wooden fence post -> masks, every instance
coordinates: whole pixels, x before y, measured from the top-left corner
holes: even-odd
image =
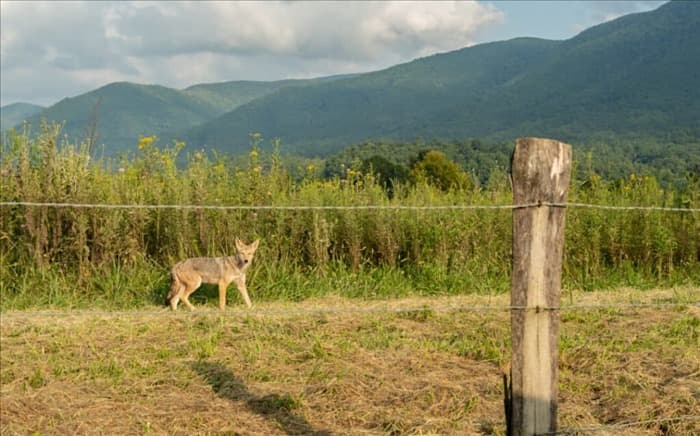
[[[558,330],[561,277],[564,236],[565,208],[546,204],[566,202],[571,172],[571,146],[553,139],[521,138],[516,140],[512,162],[513,204],[537,204],[530,207],[516,208],[513,212],[513,247],[511,301],[511,330],[512,348],[510,385],[506,387],[506,418],[509,435],[542,434],[557,431],[557,402]]]

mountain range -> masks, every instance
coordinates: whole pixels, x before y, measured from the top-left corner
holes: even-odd
[[[2,131],[20,124],[25,120],[41,112],[45,108],[41,106],[27,103],[13,103],[0,108],[0,131]]]
[[[279,137],[287,154],[325,157],[353,144],[371,140],[413,141],[420,138],[445,140],[471,138],[505,142],[521,136],[547,136],[574,143],[585,143],[603,138],[643,138],[661,141],[700,137],[700,2],[671,1],[650,12],[631,14],[590,28],[564,41],[525,38],[482,44],[422,58],[379,71],[346,76],[267,82],[238,81],[197,85],[181,90],[152,85],[113,83],[79,96],[63,100],[32,115],[31,109],[18,117],[7,107],[2,107],[2,129],[24,117],[34,126],[44,119],[65,122],[64,131],[73,138],[84,138],[94,134],[108,155],[135,149],[139,135],[157,134],[165,144],[174,139],[184,139],[189,148],[215,149],[235,154],[249,150],[249,133],[258,131],[266,138]]]

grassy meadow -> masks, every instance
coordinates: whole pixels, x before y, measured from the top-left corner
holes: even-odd
[[[441,210],[251,210],[62,208],[0,205],[0,427],[2,434],[497,434],[504,434],[502,373],[507,373],[510,354],[509,314],[506,310],[469,311],[466,306],[508,306],[512,217],[509,209]],[[572,207],[567,210],[563,287],[564,305],[615,305],[633,303],[672,303],[678,306],[659,308],[611,307],[561,310],[559,427],[573,429],[649,421],[608,430],[650,435],[699,433],[698,409],[699,373],[700,214],[651,211],[615,211]],[[255,135],[245,163],[195,152],[184,167],[176,165],[181,144],[159,148],[153,137],[142,137],[137,155],[110,162],[93,161],[85,147],[64,142],[55,127],[46,126],[37,141],[17,134],[3,148],[0,163],[0,201],[125,204],[300,206],[411,205],[508,205],[513,201],[507,173],[494,171],[487,183],[470,182],[443,189],[424,179],[396,186],[390,196],[374,176],[352,167],[331,179],[320,178],[321,170],[311,163],[289,170],[276,153],[263,155]],[[227,313],[205,310],[173,313],[163,306],[172,263],[189,256],[219,256],[233,253],[235,237],[262,242],[248,279],[254,309],[243,311],[239,295],[231,286]],[[689,178],[689,188],[671,191],[660,188],[653,177],[633,175],[612,182],[578,169],[568,195],[572,202],[700,208],[699,181]],[[216,307],[217,290],[206,286],[190,298],[200,309]]]
[[[2,315],[0,345],[0,426],[3,434],[119,434],[352,435],[505,434],[502,376],[510,359],[509,312],[503,311],[442,310],[451,307],[508,305],[508,296],[463,296],[411,297],[380,302],[336,297],[311,298],[302,302],[263,302],[251,311],[180,311],[176,313],[161,309],[95,313],[90,311],[54,312],[13,311]],[[686,435],[699,433],[700,312],[695,304],[700,289],[683,287],[666,290],[635,290],[573,292],[574,304],[678,303],[676,308],[611,308],[562,311],[560,332],[559,429],[605,428],[595,434]]]
[[[235,236],[249,242],[261,238],[260,250],[249,277],[254,301],[298,300],[329,295],[365,299],[388,298],[416,295],[501,294],[510,288],[511,210],[248,210],[64,208],[25,206],[2,206],[0,225],[0,310],[31,308],[132,308],[161,303],[167,291],[171,264],[190,256],[221,256],[233,253]],[[301,206],[409,205],[414,206],[464,205],[507,205],[513,203],[508,174],[494,170],[487,184],[465,183],[443,190],[426,179],[395,186],[390,197],[374,176],[349,167],[343,175],[327,179],[320,178],[321,169],[312,164],[289,171],[277,153],[263,154],[259,148],[261,138],[253,134],[250,153],[244,163],[199,152],[189,155],[185,167],[175,165],[182,143],[160,148],[154,137],[141,137],[138,154],[107,162],[92,160],[85,146],[69,143],[59,135],[59,126],[44,126],[38,140],[15,134],[3,147],[0,168],[0,201],[118,204]],[[644,288],[700,283],[700,214],[651,211],[617,211],[570,207],[567,212],[563,283],[564,289],[607,289],[625,286]],[[687,187],[676,191],[661,188],[653,177],[633,175],[611,182],[577,168],[568,199],[573,202],[626,206],[700,207],[700,181],[689,176]],[[194,294],[195,302],[214,304],[212,288]],[[240,303],[235,292],[229,292],[233,303]]]

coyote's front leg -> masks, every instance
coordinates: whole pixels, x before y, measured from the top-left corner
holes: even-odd
[[[219,282],[219,307],[221,311],[225,310],[226,302],[226,294],[228,283],[224,281],[220,281],[222,282]]]
[[[245,276],[243,276],[235,280],[236,285],[238,289],[246,304],[249,308],[252,307],[252,304],[248,294],[245,282]]]

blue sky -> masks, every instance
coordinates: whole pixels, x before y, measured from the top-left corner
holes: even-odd
[[[253,2],[215,1],[0,1],[0,106],[20,101],[49,106],[63,98],[78,95],[115,81],[162,85],[181,89],[195,84],[240,80],[273,80],[372,71],[436,53],[450,51],[480,43],[526,36],[554,39],[570,38],[586,28],[623,15],[658,8],[662,1],[345,1],[275,1]]]
[[[483,41],[502,40],[522,36],[531,36],[549,39],[566,39],[574,36],[586,28],[623,15],[631,13],[648,11],[658,7],[666,1],[591,1],[495,1],[487,2],[504,12],[504,21],[500,24],[485,28],[481,36]]]

